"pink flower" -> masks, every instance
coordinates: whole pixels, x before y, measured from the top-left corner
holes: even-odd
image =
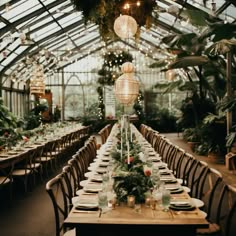
[[[151,174],[151,170],[147,169],[144,171],[144,175],[146,176],[150,176]]]
[[[26,142],[30,141],[29,140],[28,137],[24,136],[22,136],[22,139]]]
[[[129,160],[131,164],[134,160],[134,157],[130,156],[129,159]],[[125,159],[125,163],[128,163],[128,159],[129,158]]]

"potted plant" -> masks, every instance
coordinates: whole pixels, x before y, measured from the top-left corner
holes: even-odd
[[[211,161],[215,163],[220,163],[224,162],[224,157],[226,153],[225,139],[226,135],[226,126],[225,115],[222,113],[218,114],[220,115],[210,114],[203,120],[202,129],[202,139],[208,148],[206,153]]]
[[[183,131],[183,138],[186,140],[192,151],[195,151],[196,147],[200,144],[201,136],[199,127],[194,127],[196,128],[188,128]]]
[[[232,130],[226,137],[226,149],[227,147],[229,151],[233,153],[236,153],[236,125],[234,125],[233,127],[232,125]]]

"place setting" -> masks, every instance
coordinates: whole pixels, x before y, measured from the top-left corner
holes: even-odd
[[[98,201],[98,200],[97,196],[87,197],[89,196],[84,197],[82,194],[82,196],[76,197],[72,199],[72,203],[74,207],[74,208],[73,212],[82,213],[84,212],[97,211],[99,210]]]
[[[182,193],[184,190],[182,186],[178,185],[165,185],[165,188],[169,190],[171,194]]]
[[[180,211],[191,211],[195,209],[197,207],[189,200],[186,201],[182,200],[184,201],[178,200],[171,200],[170,203],[169,208],[173,210]]]
[[[88,182],[83,188],[83,189],[85,192],[96,193],[102,190],[102,184],[93,182]]]

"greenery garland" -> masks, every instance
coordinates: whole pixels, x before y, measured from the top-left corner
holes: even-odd
[[[98,25],[100,33],[104,41],[108,39],[117,37],[114,32],[113,27],[115,19],[120,15],[131,15],[136,21],[139,27],[144,26],[150,29],[152,16],[152,12],[157,5],[156,0],[151,0],[139,1],[140,5],[137,5],[137,0],[129,0],[130,9],[124,9],[124,5],[127,4],[127,0],[71,0],[77,11],[82,11],[84,17],[85,23],[89,22],[89,21],[94,23]]]

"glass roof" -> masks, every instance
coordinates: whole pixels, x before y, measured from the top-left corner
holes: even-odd
[[[34,62],[38,61],[44,65],[45,71],[47,73],[67,66],[93,54],[102,57],[101,50],[108,50],[110,45],[114,46],[115,40],[111,39],[105,44],[99,33],[98,26],[91,23],[84,24],[82,12],[77,11],[73,5],[71,0],[0,0],[0,78],[3,77],[4,82],[8,76],[19,78],[19,74],[27,79],[29,78],[28,65]],[[127,45],[128,43],[129,50],[134,50],[153,61],[167,58],[171,56],[166,49],[168,45],[160,44],[163,37],[173,33],[181,33],[199,32],[199,27],[190,24],[187,17],[182,13],[186,9],[196,9],[202,11],[210,16],[216,17],[226,22],[235,23],[236,13],[235,9],[236,5],[234,0],[208,0],[204,6],[203,0],[156,0],[158,6],[153,12],[153,21],[149,31],[142,26],[139,41],[130,38],[129,42],[120,39],[120,44]]]

